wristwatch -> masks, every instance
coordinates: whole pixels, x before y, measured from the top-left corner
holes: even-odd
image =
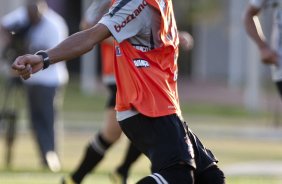
[[[45,51],[41,50],[35,53],[35,55],[37,55],[42,56],[43,60],[43,66],[42,70],[43,70],[49,67],[50,63],[49,57],[47,53]]]

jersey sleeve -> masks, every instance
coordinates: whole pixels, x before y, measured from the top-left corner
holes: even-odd
[[[120,0],[113,4],[113,5],[110,10],[109,13],[105,14],[99,22],[107,27],[118,43],[122,42],[122,41],[135,36],[141,31],[145,24],[143,23],[151,17],[146,16],[146,11],[148,8],[148,6],[145,0]]]

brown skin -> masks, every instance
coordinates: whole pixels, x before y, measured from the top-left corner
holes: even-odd
[[[31,2],[27,4],[26,7],[29,19],[32,25],[35,25],[39,23],[42,17],[42,11],[45,11],[48,7],[46,3],[42,2],[35,3]],[[3,43],[8,44],[11,40],[11,33],[3,27],[1,25],[0,29],[1,37],[1,41],[2,39]],[[14,69],[11,73],[14,76],[18,75],[17,74]],[[42,8],[39,8],[40,7]]]
[[[60,61],[66,60],[67,61],[74,58],[84,54],[89,51],[93,49],[93,47],[102,41],[110,37],[111,34],[107,27],[101,24],[96,24],[97,20],[93,23],[88,23],[82,20],[81,26],[84,30],[74,34],[69,37],[53,48],[46,50],[50,60],[51,64],[56,63]],[[20,76],[24,79],[30,78],[31,74],[35,73],[41,70],[43,66],[43,61],[41,56],[28,54],[26,55],[20,56],[16,59],[12,65],[12,68],[17,71]],[[33,23],[37,23],[40,19],[41,15],[40,11],[44,10],[44,6],[41,4],[37,4],[37,6],[31,5],[28,6],[28,11],[30,16]],[[180,32],[180,43],[186,51],[187,50],[191,49],[193,45],[193,41],[192,37],[189,33],[185,32]],[[104,8],[108,8],[106,4]]]
[[[51,64],[53,64],[64,60],[68,61],[69,60],[77,57],[84,54],[92,49],[96,45],[105,39],[111,36],[111,34],[107,27],[102,24],[98,24],[93,27],[89,29],[76,33],[72,35],[63,41],[55,47],[47,50]],[[27,55],[20,56],[16,59],[12,65],[12,68],[17,71],[20,76],[24,79],[30,78],[31,74],[35,73],[41,70],[43,66],[43,60],[41,56],[26,54]]]
[[[117,141],[120,137],[122,133],[122,131],[116,119],[116,112],[114,108],[110,107],[109,109],[108,107],[105,113],[105,121],[103,124],[103,126],[100,131],[101,136],[109,143],[113,143]],[[105,10],[109,9],[110,5],[110,0],[108,4],[102,4],[105,5],[101,7],[99,12],[96,13],[100,16],[97,16],[97,19],[92,22],[88,22],[87,19],[83,18],[80,23],[80,28],[81,30],[85,30],[90,28],[97,24],[100,19],[102,18],[104,10]],[[110,37],[106,39],[102,42],[107,42],[111,44],[113,44],[113,39],[114,38]]]
[[[74,58],[79,56],[93,49],[93,47],[102,41],[110,37],[111,34],[106,26],[99,24],[94,25],[89,23],[87,26],[85,21],[82,24],[83,31],[77,33],[72,35],[68,38],[55,47],[50,49],[46,51],[48,53],[51,63],[51,64],[56,63],[60,61],[66,60],[67,61]],[[12,65],[12,68],[17,71],[20,76],[24,79],[30,78],[31,74],[35,73],[41,70],[43,66],[42,57],[35,55],[28,54],[26,55],[20,56],[16,59]],[[101,131],[102,136],[109,142],[113,143],[119,138],[122,132],[116,120],[114,107],[107,110],[107,114],[104,126]],[[38,11],[33,11],[39,9],[34,9],[34,7],[30,7],[29,15],[32,16],[32,22],[36,23],[40,15]]]
[[[258,47],[260,52],[261,59],[263,63],[269,65],[273,64],[277,66],[278,65],[277,61],[279,56],[277,52],[271,48],[265,40],[259,33],[259,29],[255,23],[254,18],[254,17],[258,15],[260,11],[261,10],[257,8],[252,6],[248,6],[246,11],[244,15],[244,25],[247,32],[250,37],[251,37]]]
[[[51,63],[53,64],[63,60],[69,60],[79,56],[89,51],[97,44],[107,38],[111,36],[111,35],[107,27],[101,24],[97,24],[97,25],[91,28],[77,33],[72,35],[68,38],[55,47],[46,51],[48,53]],[[31,74],[35,73],[41,70],[43,66],[42,57],[35,55],[28,54],[26,55],[20,56],[16,59],[12,65],[12,68],[17,71],[20,76],[25,79],[30,78]],[[101,132],[103,136],[107,141],[111,142],[115,142],[120,136],[122,132],[116,120],[112,121],[115,117],[115,109],[109,109],[107,115],[108,115],[106,119],[105,126],[102,128]]]
[[[84,54],[92,49],[96,45],[102,41],[110,37],[111,34],[107,27],[102,24],[97,24],[93,27],[79,32],[72,35],[55,47],[47,50],[51,64],[53,64],[64,60],[68,61],[69,60],[77,57]],[[35,73],[41,70],[43,66],[42,57],[35,55],[28,54],[26,55],[20,56],[16,59],[12,65],[12,68],[17,71],[20,76],[24,79],[30,78],[31,74]],[[190,43],[184,43],[188,40],[184,38],[183,45],[190,45]],[[192,46],[188,46],[189,49]]]
[[[93,47],[102,41],[112,36],[107,27],[102,24],[96,24],[95,26],[72,35],[55,47],[50,49],[46,51],[48,54],[52,65],[53,64],[65,60],[69,60],[79,56],[93,49]],[[35,55],[28,54],[26,55],[20,56],[16,59],[12,65],[12,68],[17,71],[20,76],[24,79],[30,78],[31,74],[38,72],[42,69],[43,65],[42,57]],[[112,143],[116,141],[120,136],[122,132],[119,126],[116,122],[115,113],[115,109],[108,109],[106,121],[101,131],[102,136],[108,141]],[[180,43],[185,50],[190,50],[193,46],[193,38],[189,33],[185,32],[180,32]]]

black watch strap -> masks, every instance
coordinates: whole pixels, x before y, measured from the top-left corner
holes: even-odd
[[[49,57],[47,53],[45,51],[41,50],[37,52],[36,51],[35,55],[38,55],[42,56],[43,60],[43,66],[42,70],[43,70],[49,67],[50,63]]]

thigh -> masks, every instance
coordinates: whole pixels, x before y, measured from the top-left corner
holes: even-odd
[[[101,130],[102,137],[106,139],[108,142],[113,143],[118,140],[122,133],[122,131],[119,124],[118,123],[116,119],[116,110],[115,112],[114,108],[108,108],[106,111],[106,117]]]
[[[189,165],[194,166],[194,161],[192,152],[191,147],[186,143],[191,142],[187,138],[186,133],[181,121],[177,115],[170,115],[156,118],[148,117],[139,114],[120,122],[120,124],[123,131],[136,147],[146,155],[150,160],[152,164],[152,172],[158,171],[179,163],[184,163]]]

